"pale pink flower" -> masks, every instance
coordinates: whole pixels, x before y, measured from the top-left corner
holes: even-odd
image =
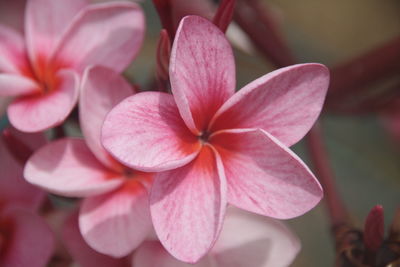
[[[102,67],[94,67],[88,69],[83,76],[80,100],[80,121],[85,140],[76,138],[64,138],[48,144],[40,149],[28,160],[24,172],[25,178],[30,182],[53,193],[69,197],[84,197],[80,210],[79,220],[80,230],[87,243],[97,251],[116,257],[122,257],[128,254],[142,242],[152,228],[149,211],[147,187],[153,174],[135,171],[119,164],[104,150],[100,142],[100,134],[103,121],[108,111],[116,104],[126,97],[132,95],[133,91],[130,85],[116,73],[109,69]]]
[[[49,226],[45,223],[43,219],[35,213],[41,204],[44,198],[44,193],[40,190],[29,184],[24,180],[22,174],[23,166],[9,153],[2,139],[0,139],[0,240],[0,266],[5,267],[25,266],[40,267],[45,266],[50,258],[54,247],[54,238]],[[29,147],[34,149],[43,144],[45,140],[42,135],[29,135],[18,133],[12,130],[14,135],[24,139]]]
[[[8,107],[8,116],[13,126],[22,131],[31,132],[41,131],[62,123],[75,105],[78,97],[78,76],[87,66],[97,64],[106,66],[120,72],[129,64],[138,51],[144,37],[144,19],[143,12],[136,4],[128,2],[114,2],[91,5],[87,5],[85,0],[56,1],[52,0],[29,0],[26,5],[25,22],[25,36],[8,27],[0,25],[0,96],[18,96]]]
[[[294,259],[300,249],[300,243],[298,238],[282,223],[276,220],[249,213],[241,210],[230,207],[227,211],[227,215],[220,235],[214,246],[207,255],[194,265],[178,261],[169,254],[158,241],[148,241],[143,244],[135,251],[132,262],[132,267],[240,267],[281,267],[288,266]]]
[[[327,68],[318,64],[295,65],[272,72],[252,82],[235,94],[235,66],[231,48],[224,36],[212,23],[200,17],[188,16],[183,19],[178,29],[172,50],[170,73],[172,95],[156,92],[144,92],[128,98],[115,107],[108,115],[104,123],[102,135],[103,144],[110,153],[126,165],[139,170],[159,172],[155,177],[150,196],[150,205],[152,220],[157,234],[164,247],[176,258],[189,262],[196,262],[212,247],[221,229],[227,202],[246,210],[276,218],[285,219],[302,215],[316,205],[323,195],[321,186],[308,168],[288,147],[300,140],[310,128],[320,113],[328,86],[329,74]]]

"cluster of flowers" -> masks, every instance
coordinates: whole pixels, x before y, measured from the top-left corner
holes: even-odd
[[[56,1],[52,0],[27,0],[24,37],[14,29],[0,25],[0,95],[16,97],[7,107],[8,118],[13,127],[8,134],[34,153],[24,162],[10,152],[5,140],[0,141],[1,166],[0,189],[0,266],[44,266],[52,255],[55,242],[52,232],[38,212],[45,196],[44,191],[67,197],[83,198],[78,211],[72,213],[65,222],[62,239],[72,257],[83,266],[186,266],[189,262],[201,266],[288,266],[301,248],[298,239],[281,223],[263,216],[281,219],[297,217],[312,209],[323,197],[321,186],[308,168],[288,147],[299,141],[311,127],[320,113],[328,86],[329,76],[327,69],[319,64],[300,64],[277,70],[254,81],[235,93],[235,65],[231,46],[220,29],[207,19],[196,16],[187,16],[181,20],[175,35],[169,60],[169,77],[172,94],[161,92],[137,92],[120,74],[132,61],[137,54],[144,38],[145,27],[144,14],[137,4],[126,2],[88,4],[83,0]],[[42,132],[63,123],[77,104],[83,138],[64,137],[48,142]]]

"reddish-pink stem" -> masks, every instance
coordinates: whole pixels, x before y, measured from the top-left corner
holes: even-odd
[[[322,138],[321,131],[319,124],[316,124],[310,131],[306,137],[307,145],[309,152],[314,168],[314,170],[324,190],[326,206],[327,206],[331,221],[332,226],[334,226],[345,223],[348,221],[347,211],[337,191],[334,180],[334,176],[330,165],[328,155]]]

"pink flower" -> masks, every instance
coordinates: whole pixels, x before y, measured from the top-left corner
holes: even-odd
[[[144,35],[144,17],[142,11],[136,4],[127,2],[120,2],[86,5],[85,0],[54,1],[50,0],[28,0],[25,15],[25,37],[21,36],[18,32],[5,26],[0,26],[0,95],[18,97],[8,108],[8,116],[13,126],[22,131],[29,132],[41,131],[62,123],[76,103],[78,95],[78,76],[89,65],[103,65],[111,68],[118,72],[123,70],[131,61],[138,51]]]
[[[214,246],[209,253],[197,263],[193,265],[179,261],[168,254],[158,241],[148,241],[141,245],[134,254],[132,267],[211,267],[215,266],[222,267],[278,267],[289,266],[296,256],[300,249],[300,243],[298,239],[284,224],[272,219],[267,218],[236,209],[232,207],[227,210],[227,215],[220,235]]]
[[[22,165],[10,155],[3,141],[0,138],[0,240],[0,266],[6,267],[23,266],[41,267],[46,265],[52,254],[54,247],[54,240],[53,235],[49,227],[40,216],[35,213],[41,204],[44,198],[44,193],[40,190],[29,184],[22,178]],[[29,147],[35,149],[46,141],[42,135],[28,135],[15,132],[12,130],[15,135],[24,139]]]
[[[166,249],[178,259],[189,262],[196,262],[213,246],[221,229],[227,202],[243,209],[271,217],[283,219],[292,218],[303,214],[315,206],[323,196],[321,186],[308,168],[288,147],[300,140],[312,126],[321,110],[327,89],[329,77],[327,68],[318,64],[295,65],[272,72],[252,82],[235,94],[235,66],[231,49],[223,34],[210,22],[200,17],[188,16],[183,19],[178,29],[172,50],[170,65],[170,76],[173,95],[155,92],[147,92],[134,95],[121,102],[108,115],[104,123],[102,135],[103,144],[110,153],[126,165],[139,170],[159,172],[155,177],[150,196],[150,205],[152,220],[159,239]]]
[[[83,76],[80,100],[80,121],[85,140],[74,138],[64,138],[48,144],[40,149],[28,160],[24,172],[25,178],[30,182],[53,193],[69,197],[84,197],[80,211],[79,220],[80,231],[88,244],[94,249],[102,253],[117,257],[122,257],[128,254],[142,242],[152,228],[151,223],[148,204],[148,195],[146,187],[152,178],[152,174],[135,171],[119,164],[104,150],[100,142],[100,132],[103,121],[108,111],[117,103],[133,93],[131,86],[116,73],[109,69],[102,67],[94,67],[88,69]]]

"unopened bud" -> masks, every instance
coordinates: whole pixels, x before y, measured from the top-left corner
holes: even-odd
[[[381,205],[377,205],[372,208],[367,217],[365,222],[364,235],[364,243],[367,249],[373,252],[375,252],[379,249],[382,244],[384,236],[384,215],[383,208]]]

